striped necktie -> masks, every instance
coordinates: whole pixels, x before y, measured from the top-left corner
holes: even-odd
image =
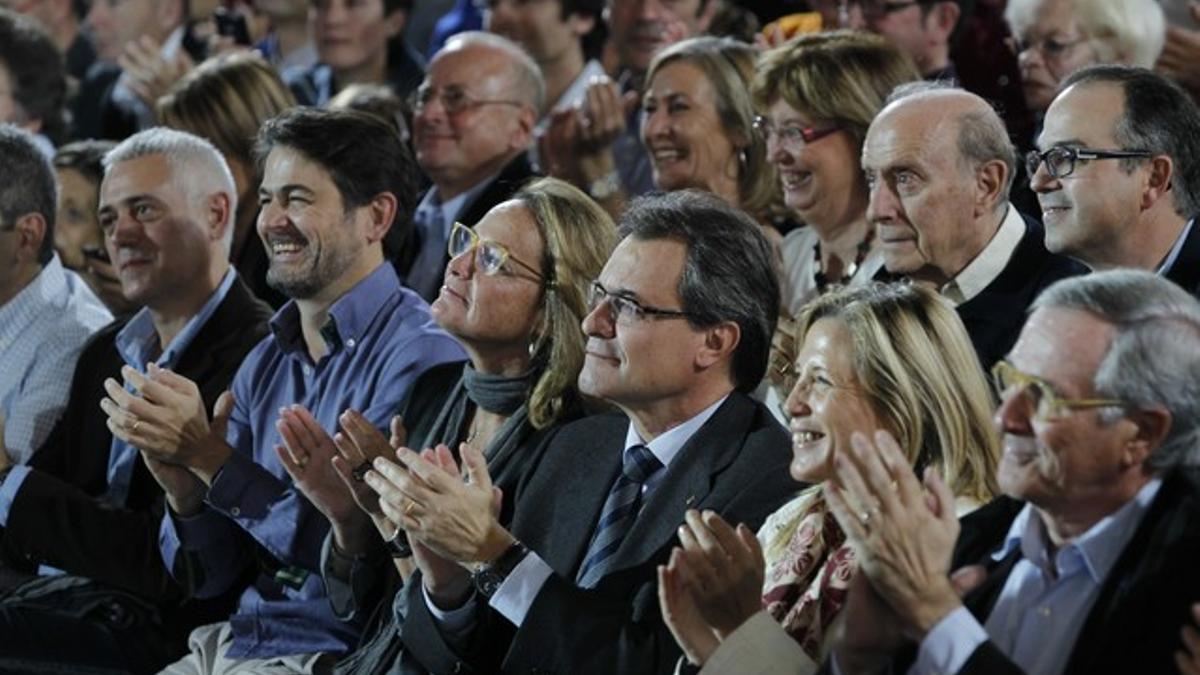
[[[622,471],[617,477],[604,504],[601,517],[589,546],[588,551],[577,578],[579,587],[593,588],[607,569],[612,556],[618,549],[636,519],[641,506],[642,489],[647,480],[663,466],[645,445],[633,445],[624,452]]]

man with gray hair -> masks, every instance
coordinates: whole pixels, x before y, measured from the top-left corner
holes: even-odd
[[[926,494],[893,443],[881,433],[872,442],[856,442],[852,458],[838,466],[839,487],[825,490],[877,598],[872,606],[869,589],[851,590],[846,617],[875,636],[842,645],[836,657],[842,672],[859,672],[873,661],[868,652],[894,640],[878,630],[885,627],[920,643],[914,673],[1006,673],[1175,672],[1181,625],[1192,625],[1191,605],[1200,592],[1200,390],[1200,302],[1169,281],[1142,270],[1116,270],[1060,281],[1040,295],[1013,351],[993,370],[1002,401],[994,420],[1005,441],[997,479],[1006,496],[964,519],[954,564],[950,555],[959,531],[951,495],[934,473],[926,473]]]
[[[43,442],[61,414],[68,396],[68,385],[80,351],[89,336],[112,320],[109,312],[81,278],[64,268],[54,249],[54,230],[58,190],[54,171],[32,135],[13,126],[0,124],[0,365],[0,478],[11,463],[24,463]]]
[[[1083,267],[1045,250],[1041,226],[1017,212],[1007,199],[1015,171],[1015,152],[1002,122],[986,101],[972,93],[933,83],[900,86],[869,127],[862,151],[862,164],[869,190],[867,216],[881,242],[887,271],[934,287],[957,308],[985,370],[1011,348],[1023,322],[1025,310],[1040,291],[1054,281],[1083,271]]]
[[[1047,247],[1097,270],[1124,267],[1152,270],[1178,284],[1195,295],[1200,294],[1200,229],[1195,223],[1200,211],[1200,110],[1183,89],[1167,78],[1146,69],[1113,65],[1091,67],[1072,74],[1047,110],[1037,149],[1026,157],[1032,187],[1042,207]]]
[[[127,373],[171,369],[196,380],[208,406],[225,390],[242,359],[267,333],[268,307],[254,298],[227,261],[237,197],[231,173],[220,153],[206,140],[181,132],[158,127],[133,136],[106,154],[99,200],[100,222],[125,295],[142,310],[103,329],[84,347],[71,387],[65,415],[28,465],[11,468],[0,484],[0,555],[8,568],[38,575],[0,602],[0,671],[15,673],[45,663],[138,672],[154,672],[182,653],[189,629],[224,617],[237,593],[208,600],[191,600],[191,588],[174,580],[156,552],[164,493],[152,476],[172,473],[149,456],[142,460],[137,448],[112,435],[100,403]]]
[[[448,258],[447,245],[449,233],[456,220],[472,226],[492,207],[510,198],[517,188],[534,174],[526,157],[545,97],[545,86],[537,64],[520,46],[501,36],[477,31],[454,35],[433,58],[417,94],[413,112],[413,141],[417,163],[433,184],[421,198],[414,216],[414,228],[399,265],[406,285],[431,303],[437,297]]]

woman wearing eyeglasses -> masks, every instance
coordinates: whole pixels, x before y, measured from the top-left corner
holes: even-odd
[[[786,404],[791,420],[793,459],[789,472],[796,481],[812,484],[768,518],[756,536],[743,525],[735,530],[714,514],[690,512],[668,566],[660,567],[660,600],[664,617],[688,659],[707,673],[750,672],[813,673],[824,659],[830,634],[837,624],[857,563],[822,494],[821,483],[833,479],[835,461],[848,461],[852,433],[890,432],[919,474],[933,466],[956,497],[959,516],[990,500],[997,492],[994,474],[999,457],[999,441],[991,425],[992,400],[967,333],[956,313],[931,290],[904,282],[835,290],[812,301],[799,317],[796,341],[801,347],[794,364],[797,379]],[[780,652],[765,649],[747,654],[748,645],[782,645]],[[859,516],[866,522],[872,514],[865,508]]]
[[[767,144],[768,157],[779,177],[785,203],[806,226],[789,233],[781,246],[784,308],[793,316],[809,301],[830,286],[865,284],[882,268],[882,254],[866,218],[868,195],[859,160],[867,128],[893,88],[920,77],[909,58],[881,37],[851,30],[803,36],[763,55],[751,90],[763,116],[759,124]]]
[[[392,456],[395,447],[430,448],[443,444],[456,455],[461,442],[482,450],[495,484],[504,492],[501,522],[507,522],[513,491],[524,469],[523,452],[554,427],[581,415],[584,408],[575,383],[585,355],[581,321],[588,311],[589,284],[600,272],[617,239],[614,225],[607,213],[580,191],[556,178],[536,180],[490,211],[473,227],[455,223],[449,239],[450,262],[431,312],[438,324],[461,343],[471,360],[430,369],[414,383],[410,395],[393,421],[391,442],[352,410],[343,415],[334,461],[345,484],[331,498],[329,486],[315,490],[298,480],[297,484],[332,522],[332,535],[326,549],[324,575],[333,607],[342,617],[362,621],[374,604],[384,599],[359,649],[348,657],[339,672],[370,673],[388,671],[400,648],[392,607],[396,576],[384,585],[376,577],[389,571],[382,551],[386,548],[402,576],[409,574],[411,550],[403,532],[384,515],[377,496],[364,479],[375,457]],[[285,438],[304,439],[307,425],[291,411],[283,413]],[[346,509],[350,496],[360,508]]]

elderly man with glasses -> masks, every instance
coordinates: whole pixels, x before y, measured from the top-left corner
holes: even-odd
[[[1153,270],[1194,294],[1200,293],[1200,228],[1195,228],[1195,216],[1200,213],[1200,110],[1177,84],[1149,70],[1122,66],[1098,66],[1073,73],[1047,111],[1037,150],[1026,157],[1031,183],[1043,211],[1048,249],[1071,257],[1096,270],[1124,267]]]
[[[406,285],[430,302],[437,297],[447,260],[447,244],[453,224],[458,220],[472,226],[495,205],[505,201],[534,174],[526,157],[545,96],[545,85],[537,65],[523,49],[502,36],[469,31],[455,36],[435,55],[413,102],[413,139],[417,163],[433,184],[420,200],[414,218],[414,230],[399,262]]]
[[[1114,270],[1058,282],[1039,297],[1014,349],[995,370],[1001,402],[994,420],[1005,444],[997,479],[1006,496],[962,520],[960,537],[951,495],[934,473],[926,473],[926,493],[887,434],[855,438],[852,459],[838,466],[839,487],[826,492],[869,581],[850,591],[846,624],[858,627],[836,650],[837,669],[843,673],[872,672],[887,652],[909,639],[920,643],[911,673],[1007,673],[1176,672],[1177,656],[1191,660],[1196,652],[1194,629],[1188,629],[1187,656],[1179,627],[1192,624],[1191,606],[1200,596],[1200,470],[1197,465],[1200,418],[1200,303],[1176,285],[1143,270]]]
[[[481,453],[463,447],[466,482],[407,449],[398,452],[399,465],[380,458],[374,466],[393,484],[380,493],[408,532],[420,571],[407,582],[407,616],[400,632],[408,651],[432,672],[670,673],[681,653],[657,609],[657,568],[666,564],[683,520],[707,509],[754,528],[795,489],[785,468],[790,458],[786,434],[764,406],[749,396],[762,378],[780,297],[769,244],[752,219],[710,194],[682,191],[635,201],[622,219],[623,237],[591,289],[591,310],[581,325],[588,337],[579,391],[609,403],[621,412],[594,416],[564,426],[530,455],[535,466],[515,497],[514,517],[506,530],[492,512],[493,488]]]

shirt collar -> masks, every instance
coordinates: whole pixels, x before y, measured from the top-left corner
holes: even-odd
[[[638,434],[632,421],[629,425],[625,442],[625,451],[636,445],[645,445],[666,469],[690,439],[712,416],[716,411],[727,399],[726,395],[683,423],[670,429],[647,443]]]
[[[152,361],[165,368],[175,367],[179,358],[228,294],[237,277],[235,270],[231,265],[217,287],[197,313],[190,318],[183,328],[161,352],[156,361],[154,357],[159,350],[158,336],[149,308],[143,306],[117,334],[114,341],[117,351],[126,363],[142,371]]]
[[[18,335],[38,317],[39,312],[21,310],[31,305],[47,305],[51,307],[61,307],[69,294],[67,272],[62,265],[56,253],[31,282],[0,308],[0,338]]]
[[[997,231],[982,251],[957,275],[940,289],[941,294],[949,299],[957,306],[969,301],[983,291],[1004,270],[1025,233],[1025,225],[1023,219],[1017,210],[1010,203],[1006,208],[1006,213]]]
[[[1080,536],[1057,551],[1054,566],[1064,576],[1083,567],[1095,583],[1100,583],[1107,576],[1152,503],[1162,483],[1161,478],[1155,478],[1146,483],[1131,500],[1095,524]],[[1049,571],[1051,565],[1044,522],[1037,514],[1032,504],[1026,504],[1011,525],[1002,545],[991,557],[998,562],[1019,547],[1024,558],[1045,572]]]
[[[500,174],[496,174],[485,179],[459,195],[442,203],[437,186],[429,188],[416,209],[422,215],[417,219],[428,228],[436,209],[440,207],[442,220],[440,224],[439,236],[442,241],[447,240],[452,226],[466,206],[474,200]],[[464,223],[470,227],[476,223]]]
[[[331,352],[350,342],[359,340],[376,317],[383,305],[382,300],[400,288],[399,280],[391,264],[384,262],[333,303],[328,311],[329,321],[322,329],[323,334],[330,343]],[[295,301],[291,299],[270,319],[270,328],[281,348],[286,352],[306,352],[300,321],[299,310]]]
[[[1172,268],[1180,254],[1197,219],[1193,218],[1185,225],[1170,251],[1162,263],[1156,270],[1156,274],[1163,275],[1167,273]]]

